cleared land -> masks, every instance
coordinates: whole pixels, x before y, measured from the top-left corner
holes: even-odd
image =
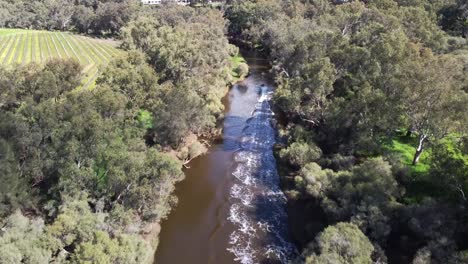
[[[73,58],[80,62],[83,67],[83,71],[84,77],[82,83],[83,88],[92,88],[98,75],[100,66],[107,64],[113,57],[120,55],[123,52],[115,47],[116,43],[108,40],[101,40],[72,34],[65,32],[57,32],[11,29],[0,29],[0,65],[25,64],[32,62],[43,63],[52,58]]]

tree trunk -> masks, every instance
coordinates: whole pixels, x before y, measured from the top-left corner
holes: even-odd
[[[412,164],[413,166],[417,164],[419,160],[420,156],[421,155],[423,151],[423,147],[424,143],[427,138],[427,136],[423,134],[421,134],[419,138],[419,143],[414,156]]]

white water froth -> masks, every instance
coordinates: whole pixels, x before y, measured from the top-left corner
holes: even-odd
[[[240,139],[240,150],[234,154],[234,160],[237,165],[232,173],[236,180],[230,191],[231,205],[228,220],[236,226],[236,230],[230,235],[230,246],[229,251],[235,255],[235,260],[243,264],[266,263],[286,263],[297,253],[293,244],[287,240],[288,236],[287,227],[287,216],[285,210],[286,199],[279,186],[279,177],[277,173],[275,160],[273,155],[272,148],[276,138],[276,132],[271,123],[273,115],[269,102],[272,92],[267,86],[261,86],[261,93],[251,117],[247,121]]]

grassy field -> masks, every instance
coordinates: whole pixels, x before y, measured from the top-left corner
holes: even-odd
[[[42,63],[52,58],[73,58],[80,62],[83,67],[83,71],[84,77],[82,83],[82,88],[92,88],[99,73],[99,68],[107,63],[114,57],[122,53],[122,51],[116,48],[116,43],[108,40],[101,40],[72,34],[65,32],[58,32],[40,31],[16,29],[0,29],[0,65],[26,64],[31,62]]]

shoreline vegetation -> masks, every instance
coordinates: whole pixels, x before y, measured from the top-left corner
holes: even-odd
[[[177,202],[174,192],[175,184],[184,178],[183,169],[194,158],[205,153],[211,139],[219,135],[224,108],[223,100],[229,87],[248,75],[248,66],[233,43],[263,52],[271,62],[277,88],[273,100],[279,117],[279,131],[283,144],[276,145],[275,152],[284,191],[288,199],[291,231],[302,253],[293,263],[410,263],[415,264],[468,262],[468,196],[468,142],[467,138],[468,88],[468,6],[464,0],[390,0],[338,2],[323,0],[299,1],[264,0],[256,1],[235,1],[219,9],[170,5],[158,7],[144,6],[139,0],[51,1],[0,0],[0,178],[0,263],[151,263],[158,243],[159,221],[166,217]],[[119,50],[105,39],[119,38]]]
[[[152,263],[157,245],[161,219],[165,218],[177,201],[173,193],[176,183],[184,179],[182,168],[194,158],[205,153],[211,139],[218,136],[224,107],[221,101],[230,86],[248,74],[248,68],[237,47],[230,44],[224,33],[226,21],[218,10],[175,6],[159,9],[133,6],[134,1],[119,3],[107,2],[98,6],[77,5],[75,15],[88,9],[97,14],[97,21],[120,5],[129,16],[117,28],[99,29],[95,24],[81,32],[109,37],[119,35],[120,49],[111,52],[106,41],[84,38],[64,32],[68,27],[43,28],[39,25],[30,26],[38,30],[19,30],[21,37],[17,39],[18,30],[12,29],[0,30],[0,38],[6,38],[22,49],[6,55],[21,63],[12,67],[0,67],[0,171],[2,182],[0,202],[0,262],[15,263],[45,263],[50,261],[73,263]],[[0,6],[15,9],[27,8],[30,3],[5,4],[0,1]],[[8,27],[36,21],[19,21],[9,16]],[[94,83],[86,89],[79,89],[83,80]],[[121,13],[114,13],[111,19],[121,19]],[[104,63],[99,67],[95,59],[102,59]],[[90,68],[96,69],[96,74],[87,74]],[[76,26],[85,21],[72,20]]]
[[[412,1],[390,0],[334,4],[329,1],[317,1],[288,3],[274,0],[237,2],[226,9],[225,15],[229,22],[229,36],[238,42],[264,52],[272,63],[277,87],[273,99],[281,142],[274,147],[282,188],[287,196],[290,231],[302,254],[292,263],[465,263],[468,259],[466,219],[468,215],[466,193],[468,189],[467,114],[467,70],[468,46],[466,31],[460,25],[467,22],[466,11],[468,6],[461,1]]]

